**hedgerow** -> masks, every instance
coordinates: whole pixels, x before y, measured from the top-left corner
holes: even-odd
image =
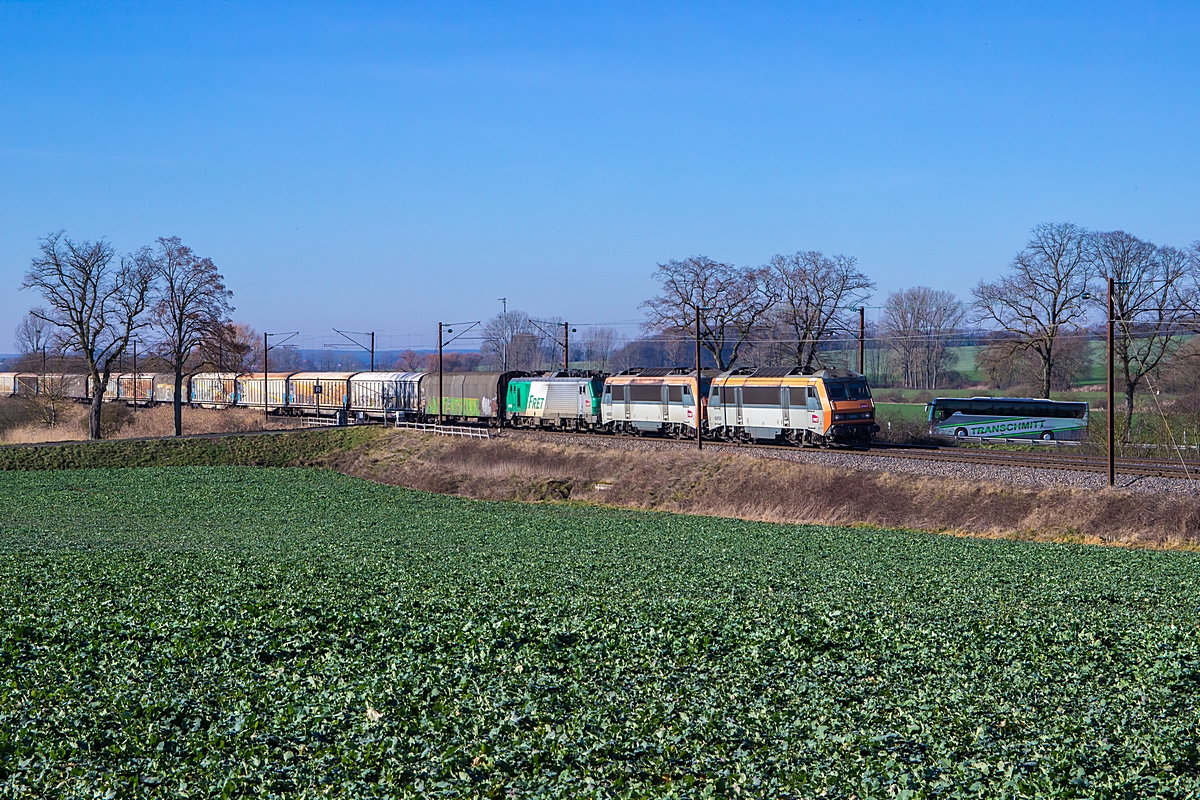
[[[122,440],[30,446],[0,447],[0,471],[172,466],[295,466],[304,461],[355,448],[379,436],[382,429],[376,427],[356,426],[308,431],[228,435],[215,437],[161,438],[149,440]]]
[[[485,503],[380,486],[317,470],[227,468],[0,473],[0,792],[12,795],[109,796],[704,796],[709,794],[808,797],[1191,796],[1200,790],[1196,703],[1200,692],[1196,555],[989,541],[890,531],[787,526],[585,507]]]

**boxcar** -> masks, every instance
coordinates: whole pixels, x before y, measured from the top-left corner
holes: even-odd
[[[696,418],[696,371],[685,368],[633,368],[605,380],[602,404],[602,418],[606,427],[617,432],[646,433],[660,433],[676,436],[691,436],[695,434]],[[699,396],[703,399],[716,372],[703,370],[700,377]]]
[[[325,415],[345,411],[349,399],[348,381],[356,372],[298,372],[289,376],[287,380],[288,387],[287,406],[291,413]]]
[[[441,412],[450,421],[483,422],[490,424],[503,424],[505,416],[504,405],[508,384],[512,379],[526,376],[523,371],[499,372],[444,373],[443,398],[439,404],[439,374],[435,372],[426,373],[420,379],[421,406],[424,418],[436,418]]]
[[[509,381],[506,394],[506,414],[512,424],[519,426],[567,428],[577,430],[590,430],[602,424],[600,402],[604,384],[602,377],[574,376],[552,373],[546,376],[518,377]]]
[[[122,373],[117,375],[109,381],[110,391],[115,381],[117,392],[112,396],[131,404],[147,404],[153,401],[155,378],[153,373],[138,372],[140,373]]]
[[[32,396],[38,394],[38,375],[31,373],[22,373],[13,372],[9,373],[0,373],[0,396]]]
[[[377,371],[357,373],[349,379],[349,411],[364,417],[381,417],[385,415],[400,414],[402,418],[420,415],[420,381],[425,372],[393,372]]]
[[[233,373],[199,373],[192,376],[190,403],[197,406],[212,408],[227,407],[235,404],[237,400],[237,375]]]
[[[155,373],[154,377],[153,398],[154,403],[173,403],[175,394],[175,378],[174,373]],[[190,374],[184,373],[182,376],[181,395],[185,404],[190,397]]]
[[[239,407],[264,408],[264,377],[261,373],[245,373],[237,376],[237,399],[236,403]],[[288,406],[288,379],[293,373],[283,372],[281,373],[268,373],[266,381],[266,406],[271,413],[279,413]]]

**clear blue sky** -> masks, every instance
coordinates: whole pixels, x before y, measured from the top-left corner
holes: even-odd
[[[382,346],[430,345],[438,321],[490,317],[506,295],[511,307],[586,323],[636,320],[656,262],[697,253],[748,265],[803,248],[853,254],[885,292],[920,282],[966,295],[978,279],[998,274],[1037,222],[1069,220],[1093,228],[1122,228],[1161,243],[1185,245],[1200,237],[1200,4],[839,4],[833,12],[815,4],[462,4],[101,4],[0,3],[0,350],[10,349],[12,328],[37,297],[16,290],[40,236],[57,229],[131,250],[162,235],[177,235],[219,264],[235,292],[236,318],[263,330],[301,330],[316,338],[333,327],[389,332]]]

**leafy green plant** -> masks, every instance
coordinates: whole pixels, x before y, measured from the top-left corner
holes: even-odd
[[[0,794],[38,796],[264,796],[609,797],[738,795],[810,797],[1191,796],[1200,790],[1196,704],[1200,700],[1199,583],[1196,555],[962,539],[895,531],[787,526],[585,507],[477,502],[375,485],[319,470],[220,467],[2,473],[0,481]]]

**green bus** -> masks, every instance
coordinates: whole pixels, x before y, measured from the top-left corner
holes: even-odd
[[[958,438],[981,438],[1063,440],[1086,439],[1089,407],[1087,402],[1073,402],[1028,398],[973,397],[969,398],[936,398],[927,407],[930,434]]]

